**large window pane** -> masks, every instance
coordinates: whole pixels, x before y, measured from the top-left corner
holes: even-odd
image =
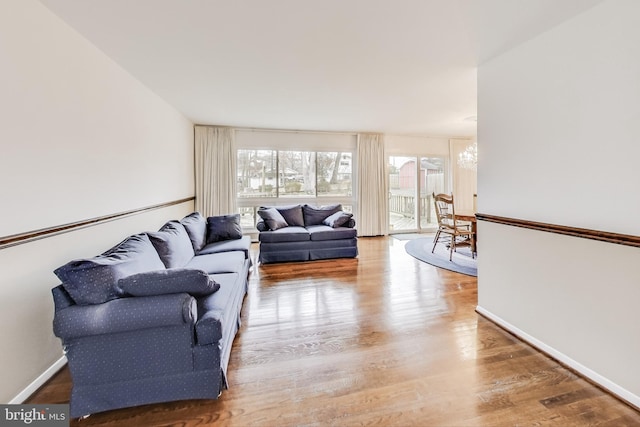
[[[267,150],[237,149],[237,201],[241,218],[241,225],[245,229],[254,227],[257,219],[257,210],[260,206],[283,205],[295,203],[318,205],[341,203],[346,212],[351,212],[353,200],[352,178],[353,174],[353,152],[321,151]]]
[[[352,192],[352,153],[330,152],[317,152],[317,182],[316,186],[318,196],[350,196]]]
[[[278,193],[279,197],[315,197],[316,193],[316,153],[303,151],[278,151]]]
[[[276,151],[268,150],[238,150],[237,161],[238,197],[242,198],[251,197],[275,197],[277,194],[276,163]]]

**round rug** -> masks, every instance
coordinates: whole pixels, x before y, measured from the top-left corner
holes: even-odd
[[[459,247],[453,254],[452,261],[449,261],[449,250],[444,243],[438,243],[435,248],[434,253],[431,252],[433,247],[433,238],[418,238],[407,242],[404,247],[408,254],[422,261],[434,266],[463,274],[477,277],[477,268],[476,259],[471,258],[471,253],[469,247]]]

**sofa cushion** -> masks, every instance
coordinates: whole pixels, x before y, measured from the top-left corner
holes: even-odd
[[[279,242],[283,242],[306,241],[310,240],[309,232],[303,227],[298,227],[293,226],[271,231],[267,231],[259,233],[259,242],[268,242],[272,243]]]
[[[226,240],[238,239],[242,238],[242,229],[240,225],[240,214],[228,214],[230,215],[213,216],[207,218],[207,244],[219,241]]]
[[[175,268],[182,267],[188,263],[195,254],[191,241],[183,225],[177,221],[169,221],[157,232],[153,232],[147,233],[151,242],[155,248],[166,268]]]
[[[215,292],[219,289],[220,285],[211,278],[205,271],[193,269],[177,268],[172,269],[159,270],[140,273],[122,278],[118,281],[118,286],[123,293],[132,296],[147,296],[177,293],[188,293],[194,296],[205,296]]]
[[[247,235],[248,236],[244,236],[240,239],[229,240],[216,242],[208,244],[197,254],[202,255],[214,253],[236,251],[243,251],[245,255],[245,259],[250,258],[251,237]]]
[[[181,222],[190,238],[194,251],[197,253],[206,243],[207,221],[199,212],[194,212],[184,217]]]
[[[218,274],[214,275],[214,279],[220,283],[220,290],[214,294],[196,299],[199,318],[195,326],[196,338],[198,345],[204,345],[213,344],[226,337],[233,338],[228,331],[237,325],[238,318],[237,313],[244,297],[244,292],[242,280],[237,273],[232,273],[228,274]],[[225,345],[231,345],[230,342]]]
[[[293,205],[291,206],[287,206],[279,207],[281,206],[276,207],[276,208],[284,218],[289,226],[305,226],[302,205]]]
[[[355,229],[351,228],[342,227],[334,228],[324,225],[316,225],[307,227],[307,229],[310,235],[310,240],[315,241],[331,240],[350,239],[356,237],[357,233]]]
[[[319,207],[308,205],[303,205],[303,211],[305,226],[314,225],[320,225],[324,222],[322,221],[336,212],[342,211],[342,204],[337,204],[335,205],[330,205]]]
[[[276,208],[260,208],[257,212],[267,226],[269,230],[273,230],[272,231],[287,227],[289,226],[288,222]]]
[[[209,274],[224,273],[233,273],[242,271],[245,260],[244,252],[240,251],[233,251],[199,255],[195,256],[186,266],[188,268],[203,270]]]
[[[99,304],[120,297],[121,293],[117,286],[118,279],[141,272],[164,269],[165,267],[158,254],[146,234],[138,234],[129,237],[119,244],[102,254],[89,259],[81,259],[72,261],[58,268],[54,272],[61,281],[65,289],[77,305]]]
[[[302,252],[307,251],[307,252],[311,249],[324,249],[348,247],[357,247],[357,237],[351,238],[314,241],[292,242],[266,243],[262,242],[260,246],[260,255],[270,252],[289,251],[298,251]]]
[[[341,227],[345,224],[352,218],[353,214],[344,212],[342,211],[338,211],[323,220],[322,224],[326,225],[333,228]]]

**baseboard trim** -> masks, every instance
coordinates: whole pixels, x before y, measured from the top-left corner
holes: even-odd
[[[640,397],[634,394],[603,376],[567,356],[563,353],[548,345],[523,331],[496,315],[478,305],[476,308],[476,312],[538,350],[542,352],[562,364],[602,389],[631,406],[636,410],[640,410]]]
[[[41,387],[50,379],[61,369],[62,369],[67,362],[67,360],[65,356],[60,357],[55,363],[39,376],[23,390],[11,400],[7,403],[12,404],[22,404]]]

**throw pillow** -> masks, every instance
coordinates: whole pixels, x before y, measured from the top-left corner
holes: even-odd
[[[120,290],[116,287],[119,279],[130,275],[146,271],[166,269],[155,249],[146,234],[138,234],[129,237],[122,242],[101,255],[88,259],[73,260],[53,271],[61,281],[64,288],[78,305],[100,304],[122,296]]]
[[[344,212],[342,211],[338,211],[323,220],[323,224],[329,226],[333,228],[337,228],[342,226],[348,222],[352,218],[353,214]]]
[[[184,217],[181,221],[191,241],[193,248],[196,253],[200,251],[206,244],[206,239],[207,223],[205,218],[198,212],[194,212]]]
[[[240,225],[240,214],[231,214],[229,215],[215,216],[207,218],[207,244],[217,242],[217,241],[238,239],[242,238],[242,229]]]
[[[261,218],[257,221],[256,225],[256,229],[259,231],[269,231],[269,229],[267,225],[263,219]]]
[[[220,285],[211,278],[203,270],[176,268],[163,270],[145,272],[136,274],[123,278],[118,281],[118,286],[123,294],[134,296],[150,296],[185,292],[195,296],[204,296],[209,295],[219,290]]]
[[[285,219],[279,211],[275,208],[260,208],[257,213],[263,219],[269,230],[275,230],[286,227],[289,225]]]
[[[275,207],[285,220],[289,226],[299,226],[303,227],[305,225],[304,220],[303,214],[302,205],[292,205],[294,206]]]
[[[324,219],[337,212],[342,210],[342,204],[337,204],[335,205],[331,205],[319,207],[308,205],[304,205],[303,208],[304,222],[306,226],[313,225],[322,225]]]
[[[169,221],[157,232],[153,232],[147,233],[153,245],[157,251],[166,268],[184,267],[195,255],[192,243],[183,225],[177,221]]]

